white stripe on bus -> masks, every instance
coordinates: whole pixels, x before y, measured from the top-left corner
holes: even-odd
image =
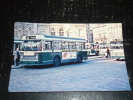
[[[42,61],[45,62],[49,62],[54,60],[48,60],[46,61]]]
[[[39,61],[37,60],[19,60],[22,61]]]

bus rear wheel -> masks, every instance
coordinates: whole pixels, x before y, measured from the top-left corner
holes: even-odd
[[[61,63],[60,58],[57,56],[56,56],[53,61],[53,66],[55,67],[60,65]]]
[[[82,56],[80,55],[78,55],[77,59],[77,63],[82,63]]]

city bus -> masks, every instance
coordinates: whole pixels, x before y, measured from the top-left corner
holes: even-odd
[[[86,43],[87,53],[88,56],[98,56],[99,55],[99,51],[97,45],[98,44],[90,43]]]
[[[123,42],[121,41],[111,41],[110,44],[110,49],[114,50],[113,51],[112,54],[112,58],[116,58],[117,60],[124,59],[125,59],[124,49],[123,44]]]
[[[116,58],[116,60],[123,59],[125,59],[124,51],[123,42],[121,41],[110,41],[110,43],[106,44],[103,46],[103,45],[98,47],[101,48],[99,50],[99,54],[105,56],[107,47],[109,47],[110,52],[111,54],[111,58]]]
[[[85,44],[86,40],[84,39],[77,38],[63,37],[58,36],[40,35],[27,35],[22,37],[23,43],[21,53],[20,63],[22,64],[35,65],[44,65],[53,64],[53,66],[58,66],[62,64],[60,63],[74,62],[81,63],[83,59],[84,60],[87,60],[87,52],[85,48]]]

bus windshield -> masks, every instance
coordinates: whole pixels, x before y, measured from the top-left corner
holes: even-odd
[[[27,41],[27,40],[23,42],[22,50],[25,51],[40,51],[42,46],[41,41],[40,40],[36,40],[32,41],[34,40]]]

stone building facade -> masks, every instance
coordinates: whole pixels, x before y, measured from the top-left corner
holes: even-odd
[[[61,23],[32,23],[20,22],[16,22],[14,26],[14,38],[21,39],[22,36],[27,35],[31,35],[35,34],[34,35],[38,34],[45,35],[58,36],[71,37],[78,38],[82,38],[87,40],[86,24],[77,24]]]
[[[90,28],[91,31],[92,29],[93,35],[93,42],[96,43],[109,43],[111,41],[123,41],[122,30],[122,24],[120,23],[105,23],[101,24],[89,24]]]

